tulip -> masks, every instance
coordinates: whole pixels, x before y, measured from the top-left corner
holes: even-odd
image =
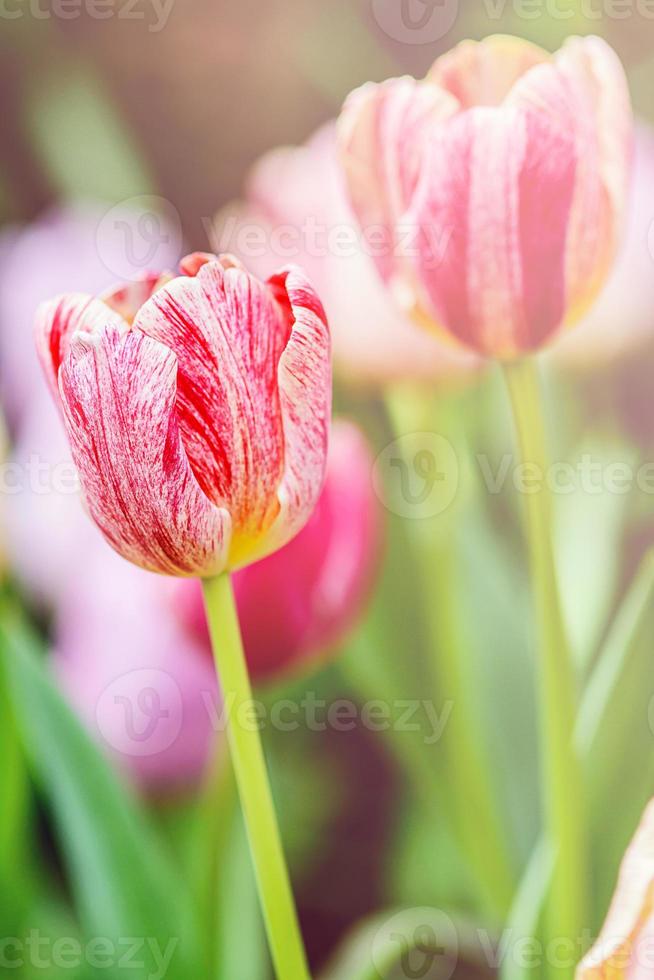
[[[181,266],[189,275],[148,279],[133,297],[120,290],[101,299],[71,293],[42,305],[37,315],[36,338],[39,357],[52,390],[57,392],[88,510],[109,543],[126,559],[144,568],[166,574],[212,577],[262,557],[288,542],[307,521],[319,495],[324,473],[330,400],[330,344],[324,312],[316,294],[300,270],[292,267],[261,283],[233,259],[191,255]]]
[[[105,236],[99,248],[96,236],[106,214],[106,205],[91,204],[51,208],[26,227],[9,227],[0,238],[0,385],[3,403],[12,431],[19,432],[22,421],[30,413],[35,401],[40,398],[43,388],[41,371],[35,355],[31,327],[37,305],[56,293],[69,290],[81,290],[96,294],[110,285],[115,275],[111,268],[122,268],[133,277],[141,271],[135,266],[131,271],[125,255],[124,239],[121,235]],[[176,236],[168,226],[163,225],[156,255],[159,260],[172,266],[180,258],[175,246]],[[136,224],[139,214],[125,209],[123,217],[127,225]]]
[[[390,304],[371,257],[363,242],[348,202],[338,162],[335,123],[327,123],[304,146],[276,149],[266,154],[254,167],[246,183],[244,200],[227,206],[214,218],[211,237],[216,250],[234,252],[263,277],[272,273],[282,258],[295,260],[308,271],[326,308],[333,341],[335,367],[343,378],[357,385],[382,384],[408,380],[462,382],[474,375],[481,365],[477,357],[425,332]]]
[[[635,131],[633,176],[625,238],[605,288],[597,302],[575,330],[568,332],[552,347],[550,355],[558,367],[578,371],[611,365],[648,345],[654,336],[654,277],[652,273],[654,257],[654,235],[652,231],[652,217],[654,213],[654,129],[642,121],[637,123]]]
[[[599,37],[573,38],[554,56],[520,39],[492,36],[480,43],[466,42],[436,61],[424,82],[404,77],[362,87],[347,99],[339,124],[341,155],[352,205],[365,234],[384,243],[376,258],[378,272],[415,320],[486,356],[507,360],[541,348],[563,327],[578,321],[595,299],[610,269],[625,214],[631,150],[632,116],[624,72],[614,52]]]
[[[652,961],[652,941],[654,937],[654,800],[647,808],[635,836],[624,857],[615,894],[607,918],[597,941],[578,967],[576,975],[578,980],[646,980],[654,975],[654,965]]]
[[[381,530],[378,504],[372,488],[372,455],[360,431],[353,424],[341,421],[332,430],[325,485],[315,510],[307,524],[291,542],[271,556],[236,573],[234,580],[236,599],[250,674],[255,682],[276,679],[283,673],[303,667],[334,647],[354,624],[369,592],[379,556]],[[192,581],[177,584],[176,602],[192,632],[206,642],[206,624],[200,587]]]

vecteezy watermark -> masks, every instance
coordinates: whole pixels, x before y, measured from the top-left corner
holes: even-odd
[[[459,467],[457,455],[451,443],[440,434],[425,432],[417,432],[403,435],[387,446],[378,456],[374,465],[372,479],[376,494],[387,509],[398,516],[411,519],[423,519],[432,518],[446,511],[455,499],[459,484]]]
[[[372,964],[381,976],[390,975],[390,969],[395,970],[391,975],[412,980],[420,980],[432,975],[432,970],[438,962],[438,980],[447,980],[453,974],[457,964],[459,938],[455,924],[447,914],[437,909],[426,907],[399,912],[384,922],[374,937],[371,952]]]
[[[628,967],[641,967],[644,973],[654,970],[654,938],[644,930],[643,935],[627,941],[621,936],[606,936],[594,947],[594,936],[588,928],[575,937],[557,935],[545,941],[515,928],[508,928],[498,933],[472,926],[464,921],[456,925],[446,913],[438,909],[426,907],[404,910],[389,917],[376,932],[371,945],[371,963],[381,976],[391,975],[408,979],[436,976],[445,980],[454,973],[464,947],[471,961],[496,973],[509,963],[519,971],[542,971],[545,966],[558,970],[573,971],[589,949],[593,946],[593,960],[599,965],[607,961],[611,971],[620,976]]]
[[[250,699],[238,702],[233,692],[226,692],[222,699],[214,690],[197,690],[194,711],[205,711],[207,728],[216,733],[225,732],[229,724],[254,733],[269,729],[286,735],[298,731],[347,733],[360,728],[377,734],[392,731],[420,736],[425,745],[433,746],[442,738],[455,706],[453,701],[445,699],[440,707],[428,699],[369,700],[363,703],[344,698],[328,700],[308,691],[299,701],[287,698],[277,699],[271,703]],[[136,669],[115,678],[101,693],[96,703],[95,720],[99,734],[108,746],[125,757],[142,758],[166,752],[184,732],[185,708],[179,684],[171,674],[159,669]]]
[[[123,201],[109,209],[100,222],[96,230],[96,247],[98,255],[107,270],[119,280],[129,282],[136,281],[144,272],[163,271],[181,257],[182,239],[181,219],[175,207],[165,198],[154,195],[139,195]]]
[[[545,468],[533,463],[521,461],[508,452],[495,460],[486,454],[476,454],[472,460],[479,484],[488,495],[496,496],[509,489],[520,495],[534,495],[546,489],[557,497],[580,493],[591,497],[603,495],[625,495],[635,492],[654,497],[654,462],[646,461],[636,465],[627,458],[610,458],[585,451],[574,461],[555,461]],[[408,433],[391,443],[377,456],[372,473],[372,483],[378,498],[389,511],[401,517],[416,520],[433,518],[447,511],[456,499],[460,484],[461,465],[453,445],[443,435],[427,432]]]
[[[581,19],[592,24],[607,20],[622,21],[637,17],[650,21],[654,21],[654,0],[575,0],[574,5],[568,0],[478,0],[478,11],[492,25],[509,16],[530,23],[546,18],[551,21],[564,22]],[[386,35],[399,42],[412,45],[433,44],[443,39],[456,25],[460,8],[460,0],[371,0],[372,11],[376,22]]]
[[[25,493],[41,496],[53,494],[61,496],[79,495],[80,483],[77,469],[70,458],[56,461],[44,458],[40,453],[31,453],[27,458],[6,461],[0,464],[0,496],[18,496]]]
[[[0,19],[13,20],[29,17],[35,20],[54,20],[70,21],[78,19],[83,15],[93,20],[102,21],[113,19],[144,23],[150,33],[158,33],[164,29],[168,22],[175,0],[0,0]]]
[[[102,693],[96,704],[95,718],[98,730],[106,743],[115,751],[127,757],[150,757],[163,753],[176,743],[182,731],[184,720],[184,706],[180,687],[174,678],[166,672],[158,669],[137,669],[123,674],[112,681]]]
[[[392,230],[381,224],[359,225],[350,221],[326,223],[315,215],[307,214],[301,224],[285,223],[275,225],[243,219],[239,214],[228,211],[219,213],[214,219],[204,219],[203,224],[208,237],[212,241],[217,252],[233,252],[245,260],[272,257],[282,260],[313,259],[347,259],[365,256],[375,259],[389,258],[406,259],[419,258],[423,268],[436,269],[442,264],[454,235],[454,228],[406,221],[401,221]]]
[[[372,0],[373,15],[380,28],[392,39],[407,44],[432,44],[444,38],[455,25],[459,11],[460,0]]]
[[[28,967],[30,971],[75,970],[85,967],[100,971],[112,970],[141,971],[137,974],[145,980],[165,980],[179,942],[178,938],[170,938],[164,948],[158,939],[150,937],[122,937],[116,940],[105,937],[94,937],[83,943],[76,937],[61,936],[53,938],[33,929],[25,937],[0,937],[0,971],[21,971]]]

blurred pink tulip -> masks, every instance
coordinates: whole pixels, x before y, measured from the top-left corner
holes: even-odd
[[[54,667],[62,689],[96,741],[117,764],[150,792],[168,792],[192,786],[201,777],[214,746],[220,744],[221,704],[211,657],[181,621],[162,578],[128,566],[107,547],[80,571],[59,605],[55,629]]]
[[[520,39],[500,36],[463,44],[437,60],[424,82],[405,77],[363,86],[347,99],[339,124],[341,154],[351,201],[365,235],[380,241],[376,259],[379,274],[416,320],[489,357],[512,358],[544,346],[564,324],[576,323],[597,296],[613,261],[626,208],[632,128],[629,94],[622,66],[611,48],[598,37],[573,38],[554,56]]]
[[[289,268],[263,282],[248,273],[235,259],[196,255],[188,257],[181,266],[189,275],[151,279],[132,297],[121,289],[102,300],[75,292],[41,305],[36,320],[36,346],[49,383],[60,402],[89,512],[111,546],[132,563],[163,574],[210,576],[245,565],[281,547],[303,527],[315,506],[323,481],[331,400],[330,339],[320,300],[299,268]],[[127,320],[121,312],[133,302]]]
[[[597,302],[575,330],[565,333],[552,348],[550,356],[558,366],[578,370],[610,364],[613,360],[623,357],[654,338],[654,129],[641,121],[636,125],[633,179],[630,197],[626,235],[606,285]]]
[[[329,653],[355,623],[370,592],[381,551],[381,518],[372,483],[373,459],[369,448],[357,426],[342,421],[335,423],[332,431],[325,487],[312,517],[296,538],[276,553],[234,575],[234,585],[248,663],[254,681],[265,681],[304,667],[318,657]],[[194,633],[208,642],[201,591],[196,582],[177,585],[179,600],[183,603],[185,618]]]
[[[253,169],[246,184],[246,200],[227,206],[214,219],[212,235],[216,250],[235,252],[262,277],[271,274],[281,261],[295,260],[306,269],[324,303],[331,329],[336,369],[347,379],[364,385],[409,379],[461,381],[480,367],[478,358],[426,333],[398,312],[389,301],[348,203],[337,159],[335,124],[324,125],[304,146],[276,149],[265,155]]]
[[[654,960],[652,954],[652,941],[654,937],[654,800],[647,808],[637,832],[624,857],[613,901],[599,938],[577,969],[576,980],[650,980],[654,975]]]

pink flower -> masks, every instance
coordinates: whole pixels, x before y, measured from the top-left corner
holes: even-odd
[[[165,580],[135,567],[131,568],[105,546],[75,579],[59,602],[54,629],[53,667],[63,692],[98,744],[119,768],[150,793],[169,792],[193,786],[200,778],[220,736],[221,702],[211,655],[185,626],[170,596]]]
[[[144,568],[167,574],[211,576],[267,555],[291,539],[308,519],[319,496],[324,472],[331,398],[330,343],[325,317],[318,297],[299,268],[290,268],[261,283],[233,259],[191,255],[181,267],[191,275],[145,281],[142,290],[112,292],[104,300],[71,293],[41,306],[36,320],[37,349],[50,385],[58,394],[88,510],[110,544],[125,558]]]
[[[650,980],[654,974],[654,965],[652,961],[652,942],[654,938],[654,800],[646,810],[637,832],[624,857],[614,898],[602,931],[596,943],[579,966],[576,974],[577,980]]]
[[[403,78],[363,86],[348,98],[339,125],[341,153],[352,204],[365,234],[382,242],[377,258],[378,272],[418,322],[443,330],[464,345],[490,357],[511,358],[543,346],[563,326],[577,321],[596,297],[605,280],[615,252],[626,207],[632,127],[630,100],[623,70],[614,52],[599,37],[573,38],[553,57],[523,40],[494,36],[479,43],[466,42],[436,61],[425,81]]]
[[[235,252],[262,277],[271,274],[280,262],[291,258],[307,270],[325,305],[333,340],[335,366],[342,376],[357,384],[382,383],[404,380],[464,380],[481,367],[478,358],[427,333],[391,305],[372,260],[348,203],[337,157],[335,124],[329,122],[302,147],[279,148],[268,153],[256,164],[247,181],[245,201],[228,206],[215,217],[212,242],[217,250]]]
[[[329,652],[355,623],[369,594],[381,553],[381,523],[378,503],[372,487],[372,454],[360,431],[352,423],[336,422],[332,431],[325,486],[313,515],[296,538],[276,553],[236,574],[234,584],[248,665],[254,681],[268,680]],[[177,584],[177,602],[181,601],[185,610],[183,614],[193,633],[209,645],[201,592],[197,582]]]
[[[567,333],[552,347],[551,356],[559,366],[580,370],[607,364],[640,348],[654,339],[654,233],[651,226],[654,213],[654,130],[643,121],[636,124],[633,176],[625,238],[606,285],[597,302],[575,330]]]

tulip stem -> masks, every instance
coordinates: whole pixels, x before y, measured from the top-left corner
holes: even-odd
[[[527,359],[502,366],[511,404],[522,463],[531,467],[539,485],[525,495],[526,530],[538,633],[543,771],[547,832],[554,849],[556,861],[547,907],[547,926],[550,938],[578,943],[586,926],[588,873],[587,868],[582,772],[573,737],[577,697],[575,672],[562,614],[552,541],[552,501],[546,481],[548,459],[541,387],[536,364]],[[572,966],[553,971],[560,976],[573,976]]]
[[[310,980],[309,972],[285,859],[257,722],[253,715],[253,699],[231,582],[227,573],[203,582],[205,603],[215,660],[228,713],[228,739],[273,962],[277,980]]]

